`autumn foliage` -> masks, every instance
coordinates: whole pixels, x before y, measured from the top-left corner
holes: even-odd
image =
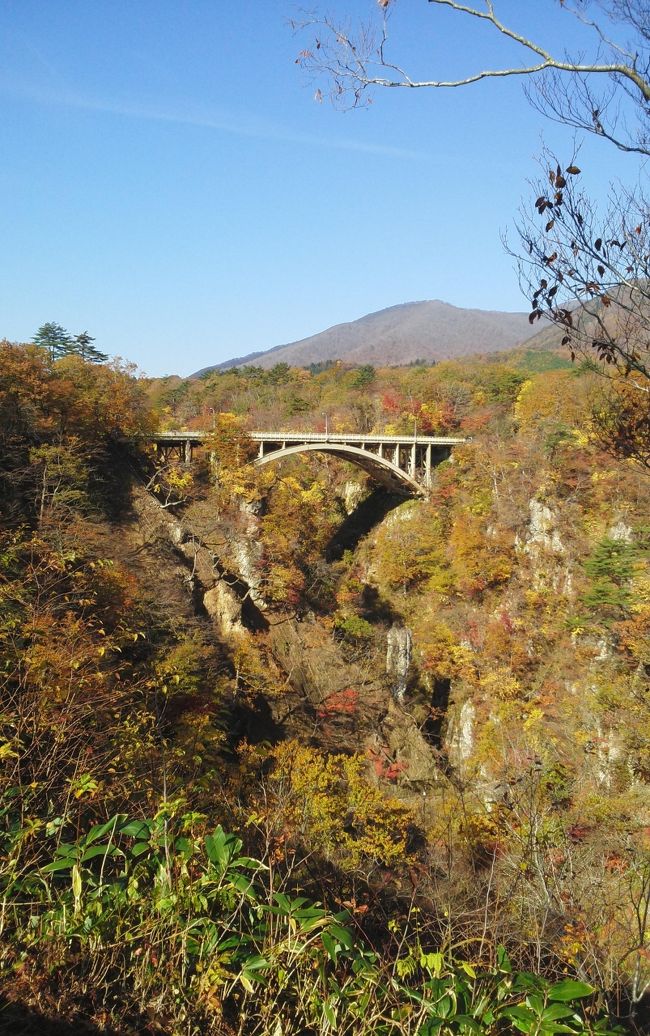
[[[2,886],[9,927],[0,963],[4,991],[18,971],[24,1000],[118,1027],[143,1025],[154,1003],[163,1004],[168,1031],[263,1031],[249,1009],[257,992],[270,1018],[284,997],[271,975],[284,974],[315,1032],[360,1024],[342,991],[374,975],[367,1003],[390,1015],[386,1033],[410,1032],[415,987],[449,980],[472,1014],[474,981],[499,983],[501,960],[547,989],[599,996],[598,1006],[640,1032],[648,968],[648,652],[650,612],[646,483],[641,462],[605,437],[603,389],[593,373],[543,351],[409,368],[243,369],[178,383],[144,381],[122,365],[87,364],[77,356],[51,362],[42,350],[3,344],[0,374],[1,499],[0,650],[2,657]],[[318,428],[325,412],[331,429],[419,434],[458,431],[473,436],[438,467],[428,499],[386,501],[360,470],[316,453],[257,469],[248,432],[257,428]],[[175,456],[163,463],[146,444],[146,432],[158,425],[199,427],[210,433],[191,470]],[[515,1004],[521,1024],[563,1002],[530,990]],[[74,945],[74,981],[64,990],[56,968]],[[301,929],[303,910],[315,910],[324,938]],[[37,903],[31,935],[15,891]],[[305,935],[305,969],[290,954],[298,929]],[[133,955],[115,949],[127,925],[133,933]],[[121,900],[120,882],[150,880]],[[592,1025],[573,1008],[572,1032]],[[618,397],[644,423],[631,393]]]

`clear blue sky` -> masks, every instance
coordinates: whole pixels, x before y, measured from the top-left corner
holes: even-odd
[[[293,340],[399,302],[438,298],[459,306],[514,310],[527,308],[499,239],[526,192],[543,139],[570,159],[573,137],[530,110],[516,80],[485,83],[457,92],[380,91],[371,109],[342,113],[318,102],[294,59],[307,40],[293,36],[287,22],[299,8],[289,0],[2,0],[0,7],[1,238],[0,337],[28,341],[41,323],[55,320],[74,333],[87,329],[104,351],[130,358],[149,374],[188,373],[207,364]],[[514,54],[480,25],[462,23],[420,0],[400,0],[392,20],[396,57],[422,75],[467,73]],[[577,28],[554,0],[496,0],[501,15],[559,50],[557,39],[571,40]],[[601,184],[617,171],[618,156],[595,140],[584,145],[580,165],[596,170]],[[351,17],[373,14],[376,0],[324,0],[327,10]]]

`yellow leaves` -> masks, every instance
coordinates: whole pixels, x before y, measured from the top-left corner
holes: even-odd
[[[322,503],[324,496],[324,489],[318,481],[314,481],[310,487],[300,490],[300,498],[302,503],[313,506],[317,506]]]
[[[489,811],[477,812],[467,812],[461,826],[461,833],[470,851],[480,854],[487,853],[491,856],[495,851],[504,831],[504,821],[508,821],[501,806],[495,806]]]
[[[74,899],[74,911],[76,915],[79,912],[81,908],[82,881],[80,869],[77,863],[72,866],[71,875],[71,882]]]
[[[243,427],[243,419],[238,415],[233,412],[221,412],[217,415],[215,423],[218,425],[218,429],[220,432],[224,432],[228,430],[233,431],[240,431]]]
[[[11,741],[5,741],[0,744],[0,761],[15,758],[19,758],[19,753],[15,751],[12,745],[17,744],[17,741],[13,740]]]
[[[427,969],[435,978],[439,978],[442,973],[444,962],[444,955],[439,952],[431,952],[429,953],[422,953],[420,957],[420,966]],[[462,967],[470,967],[463,964]]]
[[[188,638],[180,644],[176,644],[155,662],[154,669],[156,684],[163,694],[169,694],[172,688],[178,689],[181,693],[191,695],[196,693],[200,690],[202,672],[201,645],[198,640]]]
[[[385,796],[365,777],[366,763],[362,756],[325,755],[314,749],[303,747],[295,741],[288,741],[274,749],[275,767],[272,776],[272,785],[280,799],[283,818],[296,835],[309,846],[333,859],[347,870],[378,862],[388,867],[404,860],[410,816],[409,810],[395,800]]]
[[[101,790],[102,785],[89,773],[82,773],[71,779],[67,782],[74,799],[80,799],[86,796],[93,798],[97,792]]]
[[[522,687],[518,679],[508,670],[503,667],[499,667],[482,675],[479,680],[479,686],[489,700],[504,701],[502,702],[514,701],[522,698]]]
[[[558,942],[558,951],[561,957],[570,965],[575,966],[587,946],[586,934],[582,923],[575,924],[568,922],[564,926],[564,931]]]
[[[186,493],[193,484],[193,477],[190,469],[182,469],[178,467],[173,467],[167,472],[166,481],[171,489],[180,494]]]
[[[270,568],[264,583],[264,594],[271,601],[290,606],[297,604],[301,592],[304,587],[304,576],[295,565],[274,563]]]
[[[571,426],[571,435],[576,445],[585,445],[589,440],[583,426],[586,422],[587,400],[591,391],[591,382],[587,377],[577,378],[573,371],[559,370],[544,372],[524,382],[519,391],[513,409],[514,418],[522,430],[531,431],[550,426],[565,428]],[[578,430],[581,437],[580,444],[575,441]]]
[[[398,959],[395,964],[395,970],[399,978],[403,979],[408,979],[415,974],[418,968],[418,962],[412,954],[408,954],[408,955]]]
[[[473,667],[473,655],[470,649],[459,644],[455,635],[445,623],[436,620],[428,611],[421,616],[421,621],[415,628],[416,642],[421,653],[423,668],[435,678],[454,679],[462,675],[466,677],[471,674]]]
[[[303,490],[299,481],[294,477],[290,475],[282,477],[281,482],[284,489],[290,494],[294,494],[298,497],[302,497]]]
[[[377,532],[375,553],[378,580],[387,584],[392,589],[406,593],[409,589],[426,582],[429,590],[446,594],[450,588],[450,582],[444,537],[439,516],[433,509],[411,504],[401,506]]]
[[[474,595],[480,593],[490,586],[495,586],[508,581],[512,572],[514,561],[514,548],[511,534],[494,530],[488,536],[488,529],[478,515],[466,511],[457,516],[448,541],[452,552],[452,567],[457,583],[467,594]]]
[[[322,480],[312,478],[314,473],[306,472],[305,484],[301,481],[300,473],[289,473],[274,483],[267,499],[267,509],[261,521],[261,536],[266,565],[264,594],[277,602],[295,606],[305,584],[305,573],[322,552],[332,533],[334,524],[340,517],[331,494]]]
[[[439,595],[446,598],[453,591],[453,580],[450,568],[441,566],[436,567],[424,584],[424,588],[426,592]]]
[[[513,570],[513,562],[511,558],[503,556],[498,556],[489,558],[485,568],[485,575],[488,585],[498,585],[507,582],[511,577]]]
[[[523,416],[527,413],[529,402],[528,402],[533,390],[533,381],[529,379],[522,384],[516,399],[514,406],[514,416],[516,421],[520,424]]]
[[[593,437],[585,430],[577,428],[571,428],[571,434],[577,446],[583,448],[588,446],[593,441]]]
[[[634,566],[634,572],[630,584],[630,588],[632,601],[630,607],[630,611],[634,614],[641,614],[645,612],[650,605],[650,570],[648,566],[648,562],[644,559],[639,559]]]
[[[523,729],[526,731],[530,731],[535,728],[539,728],[543,723],[546,715],[542,709],[536,707],[531,709],[523,724]]]

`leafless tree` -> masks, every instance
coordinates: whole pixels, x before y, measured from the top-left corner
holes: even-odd
[[[471,4],[450,0],[429,0],[434,18],[444,10],[463,23],[473,19],[520,50],[521,62],[472,72],[450,79],[413,77],[391,54],[389,28],[398,0],[377,0],[376,18],[371,25],[343,25],[319,13],[304,18],[299,27],[311,33],[312,44],[299,55],[298,62],[317,78],[326,77],[334,103],[346,108],[368,104],[374,88],[439,90],[467,87],[484,79],[522,77],[529,101],[548,118],[595,135],[643,163],[650,154],[650,10],[646,0],[555,0],[565,15],[582,23],[593,45],[589,56],[568,53],[561,38],[555,53],[500,20],[494,0]],[[544,179],[535,185],[537,201],[521,213],[517,226],[519,245],[511,251],[518,263],[521,287],[531,302],[531,323],[544,315],[561,328],[561,340],[572,352],[590,356],[596,369],[616,381],[623,377],[646,394],[650,388],[650,206],[643,190],[612,189],[607,211],[600,216],[593,201],[581,187],[580,170],[574,159],[560,164],[554,156],[543,157]]]
[[[454,89],[495,78],[520,77],[533,84],[527,87],[529,97],[544,114],[567,125],[604,137],[621,150],[650,155],[648,120],[650,105],[650,16],[645,0],[556,0],[564,12],[583,23],[592,35],[594,45],[590,59],[562,51],[554,53],[503,22],[498,15],[493,0],[475,6],[451,0],[428,0],[432,7],[447,9],[462,19],[474,19],[520,48],[522,63],[490,69],[481,69],[450,79],[416,79],[390,55],[390,19],[398,0],[377,0],[377,18],[369,24],[342,24],[326,15],[312,14],[293,24],[296,29],[311,30],[312,44],[300,53],[297,61],[316,76],[325,75],[333,101],[344,107],[364,105],[370,100],[373,88],[412,89]],[[596,6],[603,14],[599,22],[588,14]]]

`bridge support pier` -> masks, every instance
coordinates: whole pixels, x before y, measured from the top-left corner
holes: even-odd
[[[414,441],[411,447],[409,463],[408,472],[411,477],[415,479],[416,471],[416,444]]]

